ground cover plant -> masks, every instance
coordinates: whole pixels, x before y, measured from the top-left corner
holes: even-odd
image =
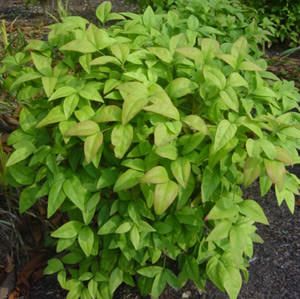
[[[218,10],[214,1],[208,2],[217,10],[209,9],[207,20],[203,17],[203,8],[196,0],[184,7],[179,0],[178,9],[155,13],[149,7],[142,15],[131,13],[116,14],[111,12],[109,3],[105,2],[95,11],[101,26],[95,25],[80,17],[64,17],[61,23],[51,25],[48,40],[31,40],[24,51],[6,57],[3,61],[4,86],[23,106],[20,116],[20,128],[11,134],[8,142],[15,149],[8,159],[8,180],[11,185],[24,188],[20,197],[20,212],[25,212],[41,198],[48,197],[48,218],[60,212],[65,222],[52,233],[58,256],[50,261],[45,273],[57,273],[61,286],[69,291],[68,298],[110,298],[121,283],[138,286],[144,295],[150,294],[156,299],[167,284],[179,289],[190,279],[203,290],[207,279],[236,299],[242,283],[242,274],[247,280],[247,268],[253,253],[253,242],[262,242],[256,231],[255,222],[267,224],[267,220],[260,206],[250,198],[244,198],[243,189],[259,179],[261,194],[266,194],[274,184],[279,205],[284,201],[293,213],[295,203],[294,194],[298,194],[299,179],[288,171],[287,167],[298,163],[299,134],[298,93],[291,82],[281,81],[266,69],[266,62],[259,58],[259,49],[252,34],[260,33],[262,43],[266,34],[255,25],[250,25],[229,13],[230,6]],[[213,22],[211,16],[214,12],[219,17],[214,19],[222,22]],[[105,22],[119,21],[108,28]]]

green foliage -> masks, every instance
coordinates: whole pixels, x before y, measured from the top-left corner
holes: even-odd
[[[292,46],[299,45],[300,19],[300,5],[299,1],[283,0],[264,0],[260,1],[250,0],[243,0],[244,3],[258,10],[258,15],[261,19],[263,23],[269,27],[272,31],[275,41],[285,42],[289,42]]]
[[[253,254],[253,243],[261,240],[256,233],[255,222],[268,223],[263,211],[255,201],[243,197],[242,187],[251,185],[258,178],[263,196],[274,184],[279,205],[285,201],[290,209],[294,210],[294,194],[298,194],[300,180],[285,168],[299,162],[298,152],[300,133],[298,107],[299,96],[292,83],[280,80],[267,70],[266,62],[258,57],[259,53],[255,39],[260,35],[262,42],[265,35],[254,23],[248,24],[241,14],[239,19],[229,13],[236,8],[229,5],[219,11],[215,1],[209,1],[211,9],[203,15],[204,7],[197,1],[191,1],[187,7],[180,0],[178,9],[156,14],[149,7],[142,15],[130,13],[111,13],[109,3],[103,3],[96,12],[101,28],[80,17],[64,17],[61,23],[51,25],[47,41],[31,40],[25,50],[3,60],[9,91],[24,105],[20,117],[20,128],[10,135],[9,143],[15,150],[8,159],[9,181],[11,185],[24,187],[20,199],[20,211],[24,212],[43,196],[48,198],[48,217],[53,216],[58,210],[64,214],[65,223],[51,234],[57,241],[59,257],[49,261],[46,273],[57,273],[61,286],[69,292],[67,298],[110,298],[121,283],[138,286],[142,293],[158,298],[167,284],[175,288],[181,287],[190,279],[200,288],[204,288],[207,278],[232,298],[236,298],[242,283],[242,273],[246,278],[248,262]],[[168,259],[178,262],[178,272],[174,273],[168,266]],[[118,20],[113,26],[104,27],[105,21]]]

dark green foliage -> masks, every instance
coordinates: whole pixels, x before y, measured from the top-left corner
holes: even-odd
[[[120,284],[138,285],[142,293],[158,298],[167,284],[179,289],[190,279],[201,289],[209,278],[220,290],[227,292],[232,299],[236,298],[242,283],[242,275],[247,278],[247,266],[253,254],[253,243],[262,241],[256,233],[256,222],[269,224],[262,210],[254,200],[243,197],[242,188],[259,179],[262,196],[274,185],[279,204],[285,201],[292,212],[294,208],[294,194],[298,194],[299,179],[287,171],[286,167],[300,162],[298,155],[300,132],[298,109],[299,95],[292,83],[280,80],[267,70],[267,63],[259,57],[259,49],[256,40],[262,43],[266,38],[265,32],[253,22],[249,24],[239,9],[232,5],[207,0],[208,7],[195,0],[186,5],[178,0],[178,9],[156,13],[149,7],[143,14],[124,13],[120,14],[112,13],[110,3],[104,2],[95,12],[102,26],[97,27],[81,17],[64,17],[61,23],[51,25],[48,41],[31,40],[25,50],[3,60],[7,88],[24,106],[20,116],[20,128],[10,136],[9,143],[15,149],[7,161],[10,184],[24,187],[20,199],[20,211],[25,212],[42,197],[48,198],[48,217],[52,217],[58,210],[64,214],[66,222],[51,234],[57,241],[58,258],[50,260],[45,273],[57,273],[61,286],[69,291],[67,298],[91,298],[110,299]],[[169,259],[178,263],[178,274],[169,269]],[[102,25],[112,20],[119,21],[108,28]]]
[[[258,15],[261,19],[265,18],[272,22],[271,26],[275,41],[288,42],[292,45],[299,45],[300,37],[300,2],[291,0],[264,0],[260,1],[252,0],[243,0],[246,4],[258,10]]]

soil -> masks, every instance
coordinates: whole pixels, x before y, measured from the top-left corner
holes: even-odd
[[[290,213],[285,205],[278,207],[273,190],[264,198],[260,198],[258,185],[254,184],[251,188],[245,191],[248,197],[257,200],[263,208],[270,222],[269,226],[258,225],[258,232],[264,240],[264,244],[255,246],[255,253],[249,268],[250,276],[249,282],[243,285],[239,298],[244,299],[300,299],[300,207],[297,205],[294,216]],[[41,248],[41,238],[39,230],[32,226],[30,235],[19,228],[17,224],[27,223],[31,220],[37,218],[24,219],[14,216],[18,212],[6,213],[7,208],[4,197],[4,192],[0,190],[0,292],[8,272],[8,258],[13,258],[16,270],[9,269],[13,275],[17,277],[17,271],[21,271],[24,266],[36,253],[28,254],[28,248],[36,247],[37,253]],[[48,23],[51,19],[45,16],[41,7],[35,5],[27,7],[20,4],[23,0],[0,0],[0,19],[6,19],[10,24],[14,20],[14,26],[27,29],[26,35],[41,35],[42,25]],[[28,279],[29,286],[27,298],[32,299],[65,299],[65,292],[59,287],[55,276],[42,276],[36,271]],[[292,80],[300,87],[299,73],[300,69],[300,57],[282,58],[279,54],[283,49],[279,46],[269,51],[271,62],[271,69],[281,78]],[[223,299],[228,298],[211,285],[207,287],[206,293],[200,293],[192,283],[188,283],[182,290],[175,290],[168,287],[162,295],[160,299],[178,299],[182,298],[199,299]],[[85,8],[82,1],[71,0],[70,11],[89,17],[94,14],[94,9],[101,1],[90,0],[90,6]],[[137,290],[122,285],[118,290],[114,299],[142,299]],[[122,0],[112,0],[114,10],[121,11],[135,10],[138,8]],[[300,166],[293,170],[300,176]],[[42,263],[36,263],[41,267]],[[41,224],[37,223],[37,227]]]

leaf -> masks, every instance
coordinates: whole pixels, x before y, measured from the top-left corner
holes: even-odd
[[[247,40],[244,36],[241,36],[232,46],[231,50],[231,54],[235,57],[239,57],[242,61],[248,53],[249,49],[249,48]]]
[[[101,235],[105,235],[110,234],[115,232],[115,231],[119,226],[121,222],[121,220],[120,216],[116,215],[116,216],[111,217],[106,223],[102,225],[98,231],[98,234]]]
[[[263,211],[263,210],[257,202],[253,200],[245,200],[240,203],[239,202],[240,212],[248,217],[253,221],[268,225],[269,223]]]
[[[155,187],[154,198],[154,210],[157,215],[162,215],[169,207],[174,201],[178,195],[179,189],[178,185],[174,182],[170,180],[169,182],[161,184],[157,184]]]
[[[224,278],[224,287],[226,291],[229,295],[230,299],[237,299],[238,297],[238,295],[242,286],[242,280],[241,275],[239,269],[234,268],[229,266],[230,267],[226,267],[226,275]]]
[[[78,177],[74,176],[73,177],[66,179],[63,185],[63,189],[68,198],[72,201],[72,203],[82,211],[84,211],[87,192],[87,190],[82,186],[81,182]]]
[[[144,110],[162,115],[172,119],[178,120],[181,118],[177,109],[173,104],[171,100],[165,91],[162,87],[154,83],[150,89],[149,97],[149,101],[153,103],[152,105],[144,107]]]
[[[170,63],[172,62],[173,58],[171,53],[168,49],[160,47],[152,47],[147,49],[157,57],[164,62],[169,64]]]
[[[208,66],[204,66],[203,70],[203,74],[206,81],[210,84],[217,87],[218,89],[222,90],[225,88],[226,84],[226,78],[222,72],[218,69],[213,67]]]
[[[169,180],[168,174],[165,168],[161,166],[156,166],[151,169],[142,177],[141,182],[143,183],[156,184],[167,183]]]
[[[193,82],[189,79],[182,77],[184,78],[177,78],[175,79],[171,82],[170,83],[167,88],[167,91],[171,98],[179,98],[187,95],[193,93],[196,88],[197,88],[197,84]]]
[[[94,233],[90,227],[86,226],[85,226],[81,228],[81,229],[78,236],[78,241],[81,248],[87,257],[88,257],[91,255],[94,244]]]
[[[61,106],[57,106],[53,108],[52,108],[48,114],[37,124],[37,128],[39,128],[52,124],[60,122],[67,120],[66,119],[65,115]]]
[[[220,92],[220,97],[226,106],[230,109],[231,109],[236,112],[239,112],[239,102],[236,94],[233,89],[228,89],[228,90]]]
[[[46,268],[45,268],[43,273],[46,275],[50,275],[58,272],[64,269],[64,265],[63,264],[60,260],[56,258],[51,258],[53,259],[48,260],[48,264]]]
[[[151,296],[154,298],[159,298],[159,297],[165,288],[167,282],[163,274],[164,272],[163,270],[156,275],[154,280],[153,283],[151,291]]]
[[[240,70],[247,71],[263,71],[263,69],[259,66],[252,62],[248,61],[244,61],[240,64],[239,68]]]
[[[102,123],[108,122],[121,121],[121,119],[122,109],[115,105],[111,105],[105,106],[103,105],[96,113],[93,119],[95,122]]]
[[[123,280],[123,271],[118,268],[115,268],[112,272],[109,279],[109,286],[110,292],[112,295],[121,284],[122,284]]]
[[[90,65],[94,66],[97,65],[104,65],[110,63],[118,65],[120,65],[120,61],[114,57],[112,56],[101,56],[99,57],[98,57],[91,61]]]
[[[284,164],[282,162],[276,161],[266,160],[265,158],[264,162],[267,173],[272,182],[278,186],[279,190],[282,190],[284,186],[284,182],[286,171]]]
[[[137,82],[128,82],[120,85],[118,88],[124,100],[124,102],[122,110],[122,124],[125,125],[144,108],[148,102],[148,92],[147,88],[143,83]]]
[[[133,138],[133,127],[129,124],[125,124],[127,125],[117,125],[113,128],[111,136],[111,140],[112,144],[114,147],[114,151],[115,155],[118,159],[122,159],[128,150],[132,142]]]
[[[103,142],[103,136],[102,132],[98,132],[93,135],[87,137],[84,143],[84,152],[87,163],[90,163],[96,157],[99,150]]]
[[[76,93],[77,91],[73,87],[65,86],[58,89],[53,93],[49,99],[49,101],[52,101],[60,98],[64,98],[72,95]]]
[[[99,133],[100,129],[97,123],[93,121],[89,120],[85,120],[85,121],[80,122],[75,125],[68,130],[65,134],[65,136],[69,137],[73,136],[77,136],[81,137],[94,135],[98,133]]]
[[[76,108],[79,102],[79,97],[76,93],[65,98],[63,105],[63,108],[66,119],[69,119],[71,115],[72,115]]]
[[[43,55],[38,54],[34,52],[32,52],[31,55],[34,65],[39,72],[47,76],[51,74],[52,70],[51,66],[52,60],[50,57],[47,57]]]
[[[6,163],[6,167],[8,167],[16,164],[24,160],[34,153],[35,149],[35,148],[32,144],[28,143],[24,143],[24,145],[23,146],[16,149],[9,157]]]
[[[183,120],[184,123],[188,125],[191,129],[198,131],[205,135],[207,134],[207,127],[203,119],[197,115],[187,115]]]
[[[133,245],[134,246],[135,250],[138,250],[140,242],[140,234],[136,225],[134,225],[131,230],[130,233],[130,238],[131,242]]]
[[[61,47],[60,46],[60,51],[70,51],[84,53],[84,54],[93,53],[97,51],[97,50],[96,46],[87,39],[83,39],[85,38],[81,39],[76,39],[68,43]]]
[[[229,220],[223,220],[219,222],[218,222],[214,228],[210,233],[207,238],[207,241],[215,241],[224,239],[228,237],[232,224]]]
[[[116,229],[115,233],[118,234],[124,234],[131,230],[132,226],[133,225],[129,222],[125,222],[123,223]]]
[[[156,147],[155,152],[155,153],[161,157],[171,160],[176,160],[178,155],[177,149],[175,144],[169,143],[171,144],[169,144],[162,146]]]
[[[188,183],[191,172],[191,165],[189,161],[185,158],[180,158],[172,162],[171,163],[171,170],[173,175],[176,179],[179,184],[184,188],[186,188]]]
[[[248,88],[248,83],[239,73],[235,72],[233,73],[231,73],[228,80],[228,85],[232,87],[244,87]]]
[[[259,159],[253,158],[248,158],[245,163],[244,168],[244,183],[245,187],[247,187],[251,185],[259,176],[261,172],[261,164]]]
[[[235,135],[237,130],[237,126],[235,124],[231,124],[228,120],[223,120],[218,124],[214,140],[214,143],[213,148],[215,152],[219,150],[227,144]]]
[[[120,175],[116,182],[114,186],[114,192],[118,192],[126,190],[131,188],[137,185],[138,184],[140,179],[143,175],[143,173],[132,169],[129,169]]]
[[[42,77],[42,82],[44,90],[47,96],[50,97],[52,94],[56,86],[57,82],[57,78],[55,77]]]
[[[53,232],[51,235],[54,238],[59,238],[68,239],[73,238],[77,236],[82,226],[82,223],[78,221],[69,221]]]
[[[96,10],[96,16],[101,23],[104,24],[108,18],[109,14],[110,16],[111,9],[112,7],[111,2],[107,1],[105,1],[99,5]]]
[[[149,278],[153,278],[154,277],[158,274],[163,270],[163,268],[159,266],[148,266],[146,267],[140,268],[140,269],[136,271],[141,275]]]
[[[209,201],[214,192],[217,188],[219,185],[221,181],[219,171],[215,169],[216,170],[213,170],[208,167],[206,167],[204,171],[202,181],[201,188],[201,192],[202,200],[205,201]]]
[[[91,69],[91,63],[92,55],[90,54],[87,54],[80,56],[79,61],[80,64],[85,71],[89,74]]]
[[[19,208],[20,213],[23,213],[33,206],[36,202],[38,198],[37,196],[39,189],[40,191],[39,187],[35,186],[26,187],[28,188],[23,189],[20,195]]]
[[[63,184],[65,180],[65,176],[61,173],[59,173],[55,176],[54,180],[51,185],[48,197],[47,213],[47,217],[49,218],[54,215],[54,214],[64,201],[66,196],[65,195],[63,191]]]

